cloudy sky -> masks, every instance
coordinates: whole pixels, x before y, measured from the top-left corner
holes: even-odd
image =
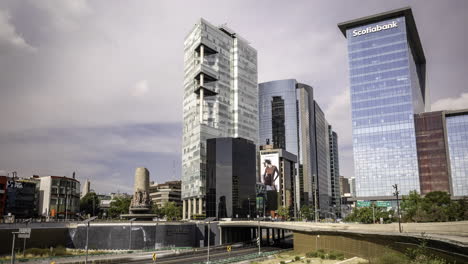
[[[406,6],[412,7],[427,60],[427,86],[430,92],[433,109],[468,108],[468,33],[468,0],[441,1],[436,0],[404,1],[250,1],[133,1],[41,0],[1,0],[0,6],[0,175],[16,170],[20,176],[41,175],[71,175],[75,170],[80,181],[89,178],[97,192],[128,192],[132,190],[134,169],[142,165],[150,169],[152,181],[160,182],[180,178],[183,74],[183,39],[200,16],[215,24],[224,23],[248,40],[258,51],[259,82],[278,79],[293,78],[313,86],[316,99],[325,111],[327,118],[339,134],[341,171],[344,176],[353,176],[348,75],[345,39],[337,28],[337,23],[372,14]]]

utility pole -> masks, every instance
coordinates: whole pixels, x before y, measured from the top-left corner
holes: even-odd
[[[375,207],[374,203],[372,203],[372,207],[373,217],[373,224],[375,224]]]
[[[15,262],[15,250],[14,252],[15,246],[15,239],[17,232],[12,232],[13,237],[12,244],[11,262],[11,264],[14,264]]]
[[[258,235],[257,237],[258,251],[259,256],[261,253],[261,234],[260,230],[261,232],[260,225],[260,220],[258,220],[258,233],[257,231]]]
[[[250,197],[248,197],[248,212],[249,210],[248,219],[250,220],[251,211],[250,210]]]
[[[399,202],[399,196],[398,185],[396,184],[394,184],[393,187],[395,190],[394,195],[396,196],[397,202],[397,210],[398,218],[399,230],[400,234],[402,232],[401,223],[401,216]]]
[[[89,232],[90,222],[95,220],[98,217],[92,217],[83,221],[82,223],[86,225],[86,246],[85,244],[86,249],[86,253],[85,264],[89,263],[88,262],[88,246],[89,238],[88,240]]]
[[[211,263],[210,262],[210,232],[211,234],[210,226],[211,222],[209,220],[208,223],[207,229],[208,233],[208,237],[207,250],[207,264]]]
[[[318,205],[317,196],[317,185],[318,184],[314,183],[314,216],[316,224],[318,221],[318,213],[317,209]]]

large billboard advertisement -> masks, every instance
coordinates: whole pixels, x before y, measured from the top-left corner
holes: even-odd
[[[262,154],[260,158],[261,165],[260,174],[260,181],[266,186],[266,190],[269,191],[274,190],[278,192],[280,191],[279,186],[279,156],[277,152],[272,154]]]

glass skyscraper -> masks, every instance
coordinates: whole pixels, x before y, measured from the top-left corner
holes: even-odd
[[[210,138],[225,137],[241,137],[256,143],[258,142],[258,110],[257,51],[249,45],[249,43],[233,31],[225,26],[216,27],[201,18],[184,40],[184,89],[183,112],[182,181],[183,219],[187,219],[196,214],[201,214],[205,213],[206,177],[206,140]]]
[[[468,196],[468,109],[458,111],[446,111],[446,125],[448,141],[448,147],[450,159],[450,163],[452,187],[452,195],[456,197]]]
[[[357,197],[386,197],[393,196],[392,184],[398,184],[401,194],[407,194],[412,190],[420,190],[414,119],[414,115],[425,111],[425,58],[419,38],[412,12],[410,8],[404,8],[338,24],[338,26],[346,37],[348,42],[348,52],[350,79],[354,156]]]
[[[296,169],[297,173],[295,192],[296,209],[306,205],[317,206],[324,217],[328,217],[331,200],[331,153],[330,137],[331,130],[323,112],[313,98],[313,88],[308,85],[299,83],[294,79],[287,79],[259,83],[259,139],[261,145],[268,143],[274,147],[283,149],[297,156],[298,160]],[[338,171],[338,163],[335,163],[336,168]]]

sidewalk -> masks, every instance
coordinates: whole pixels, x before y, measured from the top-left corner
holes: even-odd
[[[152,259],[152,254],[156,253],[158,258],[166,256],[177,255],[182,253],[189,252],[193,251],[193,249],[182,249],[184,250],[172,249],[174,250],[146,251],[143,252],[139,251],[131,253],[121,253],[109,254],[89,255],[88,258],[88,263],[100,263],[114,263],[118,261],[122,262],[126,260],[137,260]],[[40,264],[48,264],[52,263],[59,264],[67,264],[84,263],[85,259],[85,255],[78,255],[80,256],[59,257],[47,258],[43,258],[35,260],[23,261],[16,259],[15,263]],[[0,260],[0,264],[9,264],[10,260],[1,262]]]

